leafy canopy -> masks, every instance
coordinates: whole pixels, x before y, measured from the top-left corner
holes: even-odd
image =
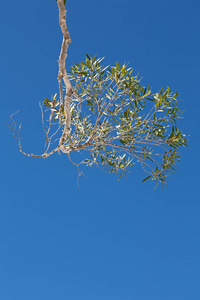
[[[130,171],[130,167],[139,162],[143,169],[148,175],[143,181],[149,179],[154,180],[158,183],[166,183],[167,176],[175,170],[176,163],[180,161],[180,157],[177,149],[182,146],[187,146],[186,136],[177,126],[177,122],[180,118],[182,113],[179,108],[177,99],[178,93],[172,93],[169,87],[165,90],[162,88],[156,93],[152,93],[150,87],[144,88],[140,83],[138,77],[132,75],[133,70],[126,65],[121,65],[118,63],[113,67],[105,67],[101,65],[102,59],[86,55],[86,61],[74,64],[70,69],[68,75],[73,87],[73,91],[71,103],[71,131],[65,142],[65,148],[68,154],[73,151],[79,151],[83,150],[88,152],[85,159],[78,164],[85,164],[88,166],[100,166],[108,168],[110,173],[115,172],[119,174],[119,179],[124,174]],[[55,95],[52,100],[45,98],[43,105],[49,107],[54,121],[59,126],[64,127],[65,121],[65,114],[63,106],[61,107]]]

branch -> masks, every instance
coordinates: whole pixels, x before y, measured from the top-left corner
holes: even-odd
[[[72,88],[71,83],[68,77],[66,69],[66,63],[67,53],[68,47],[71,42],[71,40],[69,32],[66,23],[66,13],[65,6],[63,0],[57,0],[59,12],[59,24],[61,28],[63,36],[63,40],[61,49],[58,63],[59,65],[58,79],[60,95],[60,108],[62,111],[63,105],[63,91],[61,81],[62,79],[65,85],[66,91],[66,93],[64,99],[65,122],[65,126],[62,135],[60,139],[59,144],[61,151],[66,152],[65,149],[64,144],[66,140],[70,133],[71,122],[70,105],[72,98],[73,89]]]

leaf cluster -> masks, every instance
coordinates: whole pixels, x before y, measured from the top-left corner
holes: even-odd
[[[139,162],[143,169],[148,175],[143,181],[149,179],[154,180],[158,183],[166,183],[167,176],[175,170],[176,165],[180,160],[178,149],[183,146],[187,146],[187,141],[186,136],[177,126],[177,122],[181,118],[182,112],[179,108],[177,99],[178,93],[173,93],[168,86],[165,90],[162,87],[158,92],[153,93],[150,87],[145,88],[141,84],[138,76],[133,76],[133,70],[124,64],[117,63],[112,67],[108,66],[104,67],[101,63],[103,59],[91,56],[86,54],[86,58],[84,62],[74,64],[70,69],[68,75],[73,86],[73,93],[71,101],[71,134],[66,138],[65,146],[68,152],[84,150],[90,154],[81,162],[89,166],[95,165],[108,168],[109,172],[114,172],[119,173],[119,179],[124,174],[130,171],[130,167]],[[44,105],[49,107],[53,115],[54,120],[60,124],[65,124],[65,116],[63,108],[59,107],[59,103],[55,97],[51,100],[44,98]]]

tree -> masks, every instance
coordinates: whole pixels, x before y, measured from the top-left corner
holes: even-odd
[[[56,152],[62,152],[68,155],[69,159],[77,166],[80,174],[79,164],[100,166],[108,168],[109,172],[119,173],[119,178],[130,171],[130,167],[139,162],[148,176],[143,181],[149,179],[154,180],[158,183],[166,183],[167,176],[175,170],[176,163],[181,159],[177,151],[180,146],[187,146],[186,136],[177,126],[177,122],[180,118],[182,113],[179,108],[177,99],[178,93],[173,93],[168,86],[166,90],[162,88],[156,93],[152,93],[150,87],[144,88],[137,76],[132,75],[132,69],[127,66],[116,63],[114,67],[102,65],[102,59],[86,54],[86,61],[74,64],[68,72],[65,65],[68,47],[71,41],[66,22],[65,0],[57,0],[59,12],[59,22],[63,36],[63,40],[58,63],[59,67],[58,77],[59,91],[59,100],[56,93],[51,99],[45,98],[41,107],[43,127],[46,136],[44,153],[40,155],[28,154],[22,150],[20,134],[21,124],[16,137],[16,124],[11,116],[15,127],[10,127],[22,153],[27,156],[46,158]],[[74,163],[69,155],[73,152],[85,151],[86,155],[82,162]],[[49,116],[47,125],[44,116],[47,112]],[[58,145],[52,149],[52,144],[58,140]],[[44,111],[44,107],[48,109]]]

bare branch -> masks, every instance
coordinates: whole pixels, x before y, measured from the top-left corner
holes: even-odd
[[[59,11],[59,22],[62,32],[63,36],[63,40],[60,54],[58,63],[59,65],[58,80],[59,84],[60,96],[60,108],[62,111],[63,103],[63,93],[61,81],[62,80],[64,81],[66,92],[64,99],[65,122],[65,126],[59,143],[60,147],[61,150],[65,152],[64,144],[66,140],[70,133],[71,122],[70,105],[72,98],[72,94],[73,92],[70,80],[69,80],[66,69],[66,63],[67,53],[68,47],[71,42],[71,38],[66,24],[66,13],[65,6],[63,0],[57,0]]]

